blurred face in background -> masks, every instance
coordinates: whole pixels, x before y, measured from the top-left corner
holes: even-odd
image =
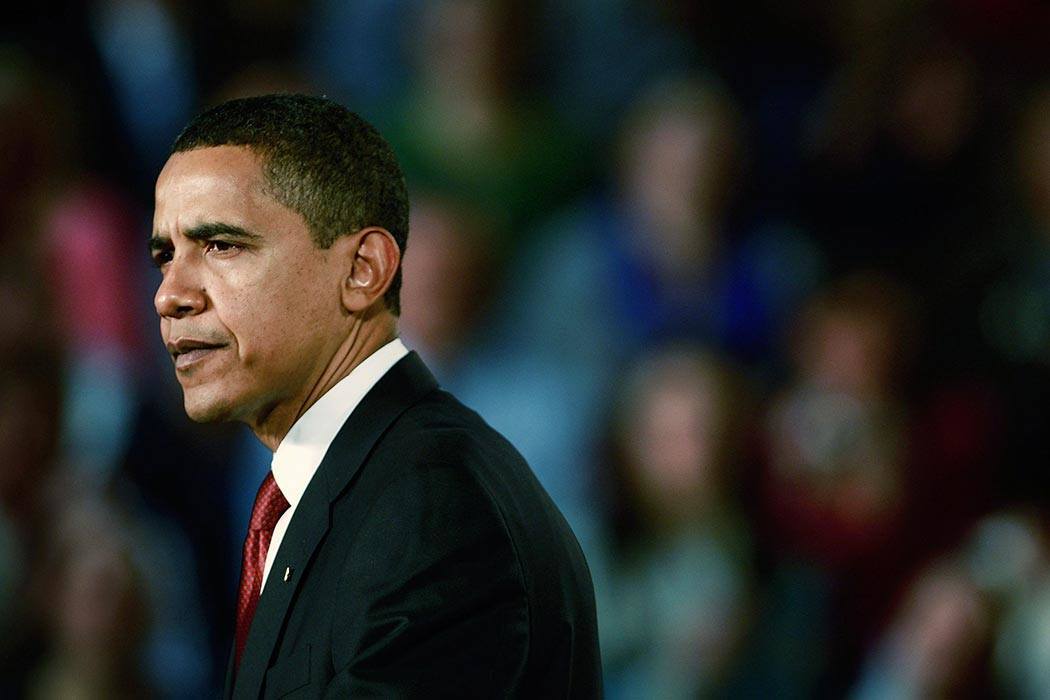
[[[257,421],[279,405],[301,400],[318,381],[320,373],[347,333],[340,293],[342,270],[333,254],[349,237],[341,237],[328,251],[315,246],[303,217],[275,200],[267,191],[260,160],[248,148],[224,146],[173,154],[157,181],[153,239],[150,248],[163,277],[154,298],[162,337],[173,358],[176,375],[184,391],[185,409],[197,421],[234,420]]]
[[[806,362],[808,372],[817,384],[827,389],[858,395],[879,394],[889,381],[892,355],[890,345],[893,340],[887,328],[876,319],[842,311],[825,313],[814,326],[815,332]]]
[[[797,355],[800,370],[805,383],[830,391],[842,392],[860,398],[884,398],[895,389],[895,381],[905,368],[909,347],[913,345],[910,298],[907,291],[888,278],[873,274],[861,273],[841,280],[810,303],[798,334]]]
[[[113,671],[130,654],[134,654],[142,642],[149,625],[143,581],[131,555],[131,542],[125,539],[128,527],[107,504],[93,496],[86,496],[79,490],[65,495],[63,510],[57,514],[51,544],[51,561],[55,568],[49,583],[53,588],[48,613],[54,626],[53,632],[61,650],[76,662],[101,671]]]
[[[735,137],[728,106],[717,95],[702,93],[670,96],[665,103],[649,108],[628,122],[621,178],[629,208],[640,218],[639,245],[662,270],[669,272],[696,267],[708,259],[714,248],[728,194],[730,174],[734,159]]]
[[[963,52],[946,43],[935,42],[904,66],[894,101],[891,125],[899,142],[909,152],[924,161],[932,162],[948,160],[960,149],[969,137],[975,123],[978,99],[975,68]]]
[[[499,6],[496,2],[475,0],[441,0],[424,6],[420,31],[419,62],[424,77],[432,88],[462,92],[466,96],[479,89],[486,90],[498,83],[501,52],[498,39]]]
[[[903,504],[902,476],[907,452],[907,413],[903,410],[897,384],[909,335],[905,292],[880,275],[861,274],[841,279],[811,302],[798,329],[798,382],[771,405],[765,444],[769,461],[770,499],[785,529],[801,548],[830,562],[844,562],[861,556],[879,544],[893,526]]]
[[[634,396],[634,405],[628,409],[626,453],[632,479],[645,506],[654,516],[678,520],[702,517],[704,508],[720,498],[729,431],[728,398],[716,370],[695,358],[664,358],[643,372],[648,378],[639,382],[641,389]]]
[[[483,303],[488,258],[482,222],[454,202],[436,198],[419,198],[412,203],[410,226],[412,233],[411,251],[405,258],[402,290],[403,308],[400,325],[406,334],[440,359],[455,357]]]

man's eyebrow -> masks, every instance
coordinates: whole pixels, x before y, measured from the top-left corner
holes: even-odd
[[[261,239],[261,236],[237,225],[220,222],[206,222],[192,227],[184,231],[183,235],[188,239],[196,241],[208,240],[219,237],[244,241],[252,241]]]
[[[172,245],[170,237],[157,234],[152,234],[148,241],[148,248],[151,254],[161,250],[170,249]]]
[[[188,229],[182,233],[188,239],[196,241],[205,241],[220,237],[247,242],[258,240],[262,238],[260,235],[236,225],[222,222],[207,222]],[[148,245],[150,252],[172,248],[171,238],[165,235],[154,234],[149,238]]]

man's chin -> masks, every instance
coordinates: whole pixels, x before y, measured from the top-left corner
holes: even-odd
[[[184,408],[187,415],[192,421],[199,423],[211,423],[235,420],[233,407],[229,402],[216,399],[217,398],[197,395],[197,392],[188,391],[184,392]]]

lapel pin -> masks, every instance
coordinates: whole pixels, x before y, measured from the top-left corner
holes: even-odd
[[[290,579],[293,572],[293,569],[290,567],[286,567],[284,574],[284,576],[283,581],[286,582]]]

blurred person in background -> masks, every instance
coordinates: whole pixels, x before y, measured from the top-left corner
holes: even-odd
[[[85,4],[86,32],[98,55],[100,66],[112,91],[115,114],[109,115],[123,126],[133,157],[127,165],[135,174],[137,183],[147,182],[164,161],[171,136],[188,117],[197,99],[197,87],[192,43],[185,8],[165,0],[92,0]]]
[[[413,245],[404,258],[404,311],[400,325],[405,336],[432,366],[438,379],[516,445],[573,528],[593,568],[600,555],[594,475],[588,465],[600,403],[593,386],[573,371],[573,365],[534,355],[531,345],[521,346],[509,340],[505,319],[501,318],[506,304],[494,247],[496,222],[464,199],[432,192],[415,196],[410,217]]]
[[[992,655],[995,686],[1004,697],[1034,700],[1050,696],[1050,543],[1045,512],[1029,507],[1015,507],[1009,510],[992,514],[984,519],[977,528],[969,557],[976,581],[996,597],[1000,608]]]
[[[540,2],[537,13],[542,23],[535,43],[544,47],[532,60],[539,60],[542,84],[551,96],[553,105],[583,137],[588,145],[599,145],[602,170],[608,168],[608,145],[616,136],[616,130],[637,98],[668,73],[693,67],[706,47],[689,41],[680,22],[666,20],[671,3],[640,3],[633,0],[576,0],[572,2]],[[699,13],[707,23],[718,8],[708,5]]]
[[[361,114],[382,128],[396,113],[395,103],[403,96],[404,89],[413,79],[413,40],[424,0],[318,0],[309,4],[305,12],[306,20],[303,59],[305,69],[315,83],[325,86],[328,96],[358,105]]]
[[[471,203],[460,198],[422,192],[413,195],[410,220],[413,241],[412,252],[404,258],[405,278],[402,295],[406,300],[402,322],[406,335],[414,340],[441,375],[452,376],[476,364],[478,355],[477,344],[484,343],[495,294],[494,238],[503,235],[493,232],[497,225]]]
[[[983,698],[989,696],[987,658],[991,639],[993,612],[990,603],[962,568],[950,563],[939,562],[928,569],[910,586],[902,606],[884,637],[878,645],[851,696],[857,700],[895,700],[899,698]]]
[[[900,385],[913,341],[905,293],[886,277],[857,275],[832,285],[807,306],[795,335],[796,376],[788,389],[772,402],[767,428],[769,497],[781,535],[835,568],[865,558],[886,539],[903,505],[902,487],[907,449],[907,404]]]
[[[830,268],[837,277],[868,268],[891,273],[911,288],[927,331],[915,358],[914,386],[928,387],[981,375],[989,361],[973,313],[984,288],[975,275],[999,249],[995,193],[1002,179],[1001,156],[994,145],[1004,137],[1004,96],[1009,94],[1009,81],[980,60],[959,16],[976,9],[976,3],[888,3],[846,2],[827,7],[828,28],[841,57],[809,113],[804,162],[799,197],[802,218],[827,253]]]
[[[614,185],[611,189],[581,202],[545,226],[537,244],[511,269],[510,280],[517,334],[538,353],[554,355],[603,383],[614,366],[647,344],[673,337],[692,337],[758,367],[771,361],[774,344],[791,312],[820,276],[820,254],[801,233],[778,224],[758,225],[733,218],[734,195],[742,179],[742,123],[730,98],[714,84],[693,79],[671,79],[656,85],[638,101],[623,124]]]
[[[770,610],[795,609],[794,624],[802,625],[828,666],[818,669],[762,661],[763,667],[787,669],[797,677],[779,681],[805,695],[815,691],[810,682],[842,683],[851,673],[856,657],[894,591],[895,556],[906,514],[911,422],[908,399],[902,388],[916,329],[910,299],[905,290],[885,276],[871,274],[848,277],[830,285],[807,304],[793,333],[795,372],[787,387],[771,400],[762,437],[762,492],[768,532],[777,561]],[[762,635],[789,635],[793,632],[773,624],[760,630]]]
[[[47,653],[33,672],[25,697],[34,699],[69,698],[88,700],[156,697],[159,689],[151,687],[145,670],[143,653],[150,623],[149,604],[142,573],[132,548],[133,524],[124,520],[106,499],[91,495],[79,486],[55,498],[62,505],[50,526],[45,567],[33,595],[48,628]]]
[[[41,564],[45,530],[53,512],[45,489],[56,469],[62,405],[61,354],[58,334],[51,321],[49,291],[39,284],[39,261],[17,254],[7,240],[0,242],[0,294],[4,300],[4,312],[0,314],[0,672],[0,695],[12,697],[24,695],[28,667],[40,656],[45,634],[39,620],[25,601],[31,596]]]
[[[506,234],[492,248],[501,255],[526,245],[522,236],[548,211],[569,201],[585,182],[592,160],[573,131],[560,119],[534,83],[533,49],[538,37],[534,5],[504,0],[436,0],[422,4],[415,17],[412,48],[413,78],[389,119],[376,120],[397,152],[411,189],[437,188],[468,200],[497,225],[487,235]]]
[[[724,690],[750,622],[753,580],[750,534],[736,494],[741,467],[747,396],[739,376],[722,358],[691,344],[658,347],[642,355],[625,374],[618,393],[604,480],[611,492],[606,516],[613,543],[605,573],[598,578],[599,616],[609,698],[685,698],[713,696]]]
[[[986,132],[980,128],[987,108],[981,97],[984,77],[963,42],[951,31],[923,18],[923,8],[901,3],[884,7],[856,1],[835,7],[838,21],[830,25],[846,57],[826,84],[825,94],[810,116],[809,156],[803,204],[815,234],[827,250],[836,275],[867,268],[892,269],[922,295],[947,294],[941,287],[943,270],[959,263],[982,238],[989,218],[982,162],[987,150]],[[930,298],[930,302],[951,302],[943,298]]]
[[[872,646],[851,696],[863,700],[908,697],[979,697],[1044,698],[1048,688],[1046,630],[1046,591],[1050,563],[1044,518],[1031,508],[1015,507],[993,512],[977,520],[963,539],[937,553],[933,560],[923,565],[904,589],[890,622],[878,642]]]
[[[63,454],[72,463],[104,482],[118,469],[129,437],[136,395],[136,356],[139,346],[137,306],[132,301],[141,269],[123,254],[135,237],[135,212],[128,202],[107,180],[82,167],[76,118],[71,103],[51,86],[45,73],[20,54],[4,52],[0,60],[0,78],[7,88],[0,93],[0,146],[6,155],[0,174],[0,205],[6,213],[0,234],[12,252],[35,257],[42,283],[56,301],[54,325],[66,350],[61,443]]]
[[[0,413],[5,512],[15,530],[13,564],[7,573],[30,595],[43,579],[37,577],[47,521],[63,509],[61,498],[45,497],[55,479],[80,478],[70,497],[87,488],[120,494],[119,499],[135,506],[128,520],[154,528],[157,571],[194,571],[192,557],[183,551],[182,533],[167,520],[160,526],[128,476],[128,448],[138,437],[143,363],[139,362],[143,307],[133,301],[147,269],[125,253],[141,244],[136,222],[138,213],[126,195],[85,161],[80,122],[68,94],[58,91],[51,75],[18,50],[0,50],[0,150],[9,155],[0,166],[0,202],[6,215],[0,227],[1,285],[9,302],[0,316],[0,345],[4,345],[1,383],[5,398]],[[192,697],[200,693],[207,660],[194,578],[172,575],[150,589],[149,606],[162,625],[150,632],[135,661],[151,682],[179,679],[181,691],[170,692],[170,697]],[[23,608],[13,621],[4,662],[23,669],[30,667],[43,642],[42,623]],[[87,668],[104,659],[85,658]]]
[[[514,437],[570,520],[568,493],[592,511],[605,478],[578,474],[590,457],[604,404],[617,388],[622,361],[660,341],[647,310],[667,307],[663,271],[621,240],[641,240],[666,249],[660,220],[580,212],[657,209],[630,205],[624,181],[664,181],[648,197],[688,190],[690,168],[671,167],[690,139],[645,137],[641,121],[630,121],[664,74],[704,63],[725,80],[733,97],[737,163],[714,260],[759,260],[732,285],[728,315],[737,328],[766,328],[763,297],[787,320],[826,263],[835,275],[875,265],[913,281],[926,332],[898,401],[910,404],[903,495],[909,504],[887,553],[898,562],[871,575],[883,592],[862,612],[872,633],[837,624],[842,595],[822,565],[784,566],[802,559],[791,539],[770,537],[770,513],[752,512],[747,524],[758,531],[760,602],[792,588],[791,604],[760,606],[758,627],[741,653],[756,677],[792,679],[751,693],[807,696],[829,675],[834,689],[855,689],[857,663],[833,667],[827,660],[842,639],[850,657],[870,663],[887,621],[905,614],[878,601],[903,600],[908,588],[990,504],[1030,503],[1042,517],[1050,504],[1050,443],[1044,438],[1050,385],[1047,355],[1044,212],[1048,8],[1038,0],[815,4],[794,0],[743,5],[591,0],[464,11],[420,0],[276,1],[61,0],[11,5],[0,30],[0,153],[0,210],[8,273],[0,325],[22,328],[56,326],[45,337],[29,333],[16,359],[0,363],[5,524],[0,525],[0,590],[13,596],[3,641],[4,690],[15,687],[41,651],[40,634],[18,605],[48,510],[40,502],[36,476],[69,467],[108,482],[123,472],[140,487],[147,507],[190,538],[195,556],[175,583],[204,597],[219,682],[229,646],[233,598],[215,591],[217,579],[236,585],[236,561],[251,496],[271,457],[249,433],[191,425],[180,412],[169,363],[128,363],[150,308],[118,301],[151,284],[114,257],[136,247],[153,181],[142,177],[182,114],[251,65],[293,66],[303,56],[317,91],[344,97],[381,125],[405,124],[397,140],[415,154],[414,177],[460,188],[437,208],[468,213],[454,228],[486,228],[497,249],[481,315],[419,332],[421,353],[452,358],[435,369],[503,432]],[[996,641],[997,670],[1006,696],[1046,697],[1043,586],[1035,581],[1022,604],[1005,603],[1010,631]],[[733,332],[728,352],[747,364],[784,368],[777,331]],[[627,179],[623,148],[602,150],[614,133],[678,146],[658,149]],[[714,285],[679,285],[694,311],[724,296]],[[582,190],[594,196],[540,230],[532,226]],[[69,435],[83,436],[82,464],[67,463]],[[460,251],[445,250],[451,265],[423,263],[431,275],[451,274]],[[683,196],[681,200],[685,219],[711,217]],[[761,496],[745,478],[738,486],[750,508]],[[448,296],[466,296],[474,281],[457,279]],[[425,104],[433,129],[411,131]],[[577,230],[590,227],[591,243],[567,245]],[[566,469],[561,444],[585,456]],[[58,290],[64,295],[54,311],[39,299]],[[720,162],[717,150],[699,159],[701,171]],[[755,234],[772,243],[743,252]],[[493,323],[513,307],[520,322]],[[456,159],[489,163],[480,174]],[[776,222],[801,223],[802,235]],[[503,371],[503,393],[491,389]]]

